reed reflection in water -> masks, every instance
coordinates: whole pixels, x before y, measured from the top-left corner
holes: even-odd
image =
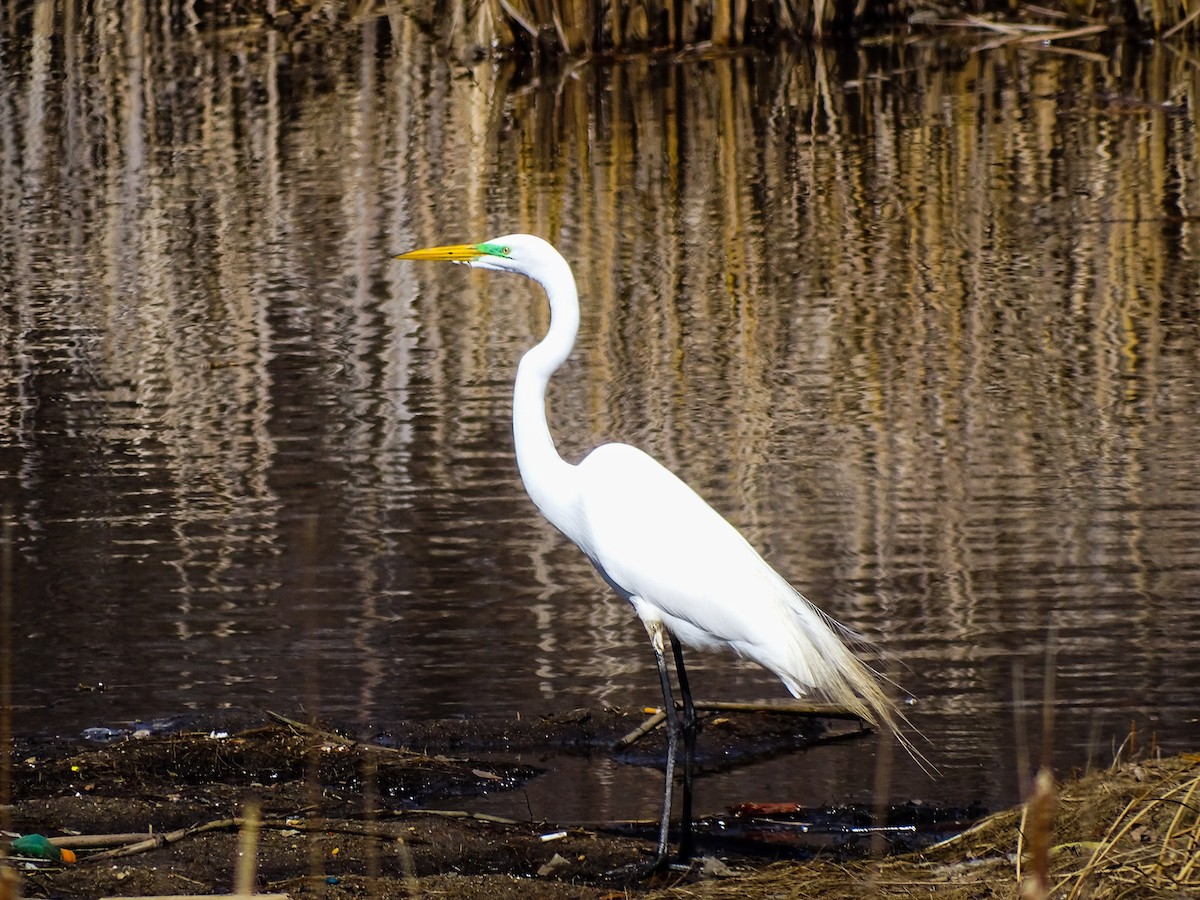
[[[551,238],[574,264],[585,305],[580,347],[552,387],[551,420],[569,458],[608,438],[639,444],[685,477],[826,611],[880,643],[945,776],[930,783],[900,760],[899,782],[911,794],[1009,803],[1019,792],[1013,697],[1035,698],[1048,635],[1057,647],[1055,754],[1063,767],[1104,760],[1132,723],[1176,748],[1196,739],[1200,495],[1197,490],[1197,179],[1194,68],[1158,50],[1126,49],[1103,59],[1006,49],[943,65],[936,48],[813,50],[797,56],[591,65],[532,86],[486,66],[459,78],[405,22],[360,22],[299,45],[269,33],[190,34],[115,12],[57,20],[40,4],[27,36],[8,35],[0,61],[0,239],[5,244],[0,482],[16,528],[16,730],[61,732],[184,710],[283,708],[369,725],[427,716],[523,713],[653,699],[654,669],[638,622],[526,501],[511,458],[508,391],[517,358],[547,327],[543,301],[524,281],[389,264],[393,252],[526,229]],[[861,744],[791,762],[817,800],[870,789],[875,760]],[[726,698],[783,697],[767,675],[722,658],[697,657],[696,692]]]

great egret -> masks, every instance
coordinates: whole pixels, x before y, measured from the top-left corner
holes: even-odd
[[[680,858],[691,857],[691,786],[696,723],[680,642],[694,648],[725,649],[755,662],[777,675],[795,697],[815,693],[894,733],[903,718],[881,688],[876,675],[843,643],[849,632],[814,606],[761,558],[740,533],[679,478],[643,451],[622,443],[602,444],[576,465],[562,459],[555,447],[546,416],[546,391],[550,377],[568,357],[576,340],[580,313],[576,283],[568,263],[551,244],[530,234],[509,234],[483,243],[434,247],[400,254],[396,259],[452,261],[477,268],[522,274],[541,284],[548,297],[552,319],[547,336],[520,359],[514,386],[513,425],[517,463],[526,490],[541,513],[583,551],[607,583],[633,606],[651,638],[669,727],[663,807],[655,865],[667,861],[675,766],[680,736],[685,743]],[[682,698],[682,722],[674,704],[666,659],[669,642]]]

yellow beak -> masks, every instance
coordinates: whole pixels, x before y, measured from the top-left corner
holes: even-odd
[[[453,261],[459,262],[476,260],[483,255],[478,246],[474,244],[459,244],[413,250],[393,257],[399,260],[430,260]]]

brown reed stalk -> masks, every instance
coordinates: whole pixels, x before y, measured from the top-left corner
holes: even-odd
[[[247,897],[254,893],[257,867],[258,839],[261,827],[261,814],[258,802],[252,800],[245,804],[239,833],[238,848],[238,856],[235,869],[235,894]]]
[[[12,629],[13,590],[12,577],[13,561],[12,546],[11,505],[6,503],[0,514],[3,518],[2,531],[0,535],[0,830],[11,831],[11,786],[12,768],[11,751],[12,729]]]
[[[13,604],[12,569],[12,508],[6,503],[0,513],[3,518],[0,537],[0,830],[11,831],[11,781],[12,771],[11,746],[12,726],[11,722],[12,666],[12,608]],[[0,844],[0,900],[16,900],[19,892],[19,879],[14,870],[2,862],[7,855],[7,840]]]
[[[1047,900],[1051,892],[1050,861],[1054,815],[1057,799],[1053,776],[1046,768],[1041,768],[1036,776],[1031,797],[1025,808],[1019,840],[1024,843],[1029,864],[1021,881],[1021,896],[1030,900]],[[1021,864],[1022,855],[1018,847],[1018,868]]]

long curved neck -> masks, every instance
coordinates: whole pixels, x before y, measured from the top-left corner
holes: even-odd
[[[544,339],[524,355],[519,364],[514,386],[513,423],[516,456],[519,470],[526,489],[534,503],[551,523],[569,534],[573,519],[574,493],[571,482],[574,467],[561,458],[554,445],[546,415],[546,392],[551,375],[564,363],[573,348],[579,325],[578,295],[573,275],[565,261],[560,259],[562,264],[538,279],[546,291],[550,303],[551,319],[549,330]]]

